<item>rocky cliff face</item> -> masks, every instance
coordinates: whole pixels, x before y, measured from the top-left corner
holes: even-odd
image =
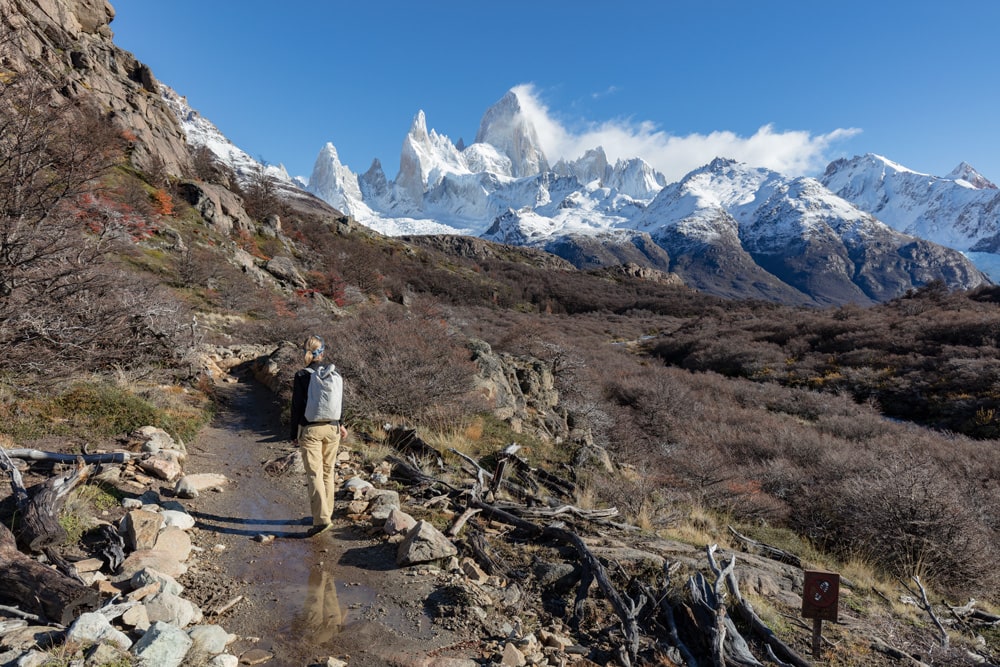
[[[149,68],[132,55],[113,44],[111,26],[115,13],[107,0],[0,0],[0,38],[9,40],[0,50],[3,77],[25,76],[35,72],[54,85],[54,103],[93,104],[119,127],[135,137],[131,158],[137,168],[150,171],[162,164],[168,173],[179,175],[190,170],[190,159],[184,135],[175,117],[165,105],[159,93],[159,85]]]

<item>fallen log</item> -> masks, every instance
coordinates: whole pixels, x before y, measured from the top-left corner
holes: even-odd
[[[392,474],[397,477],[417,485],[422,485],[429,486],[440,485],[456,493],[461,493],[461,490],[442,480],[425,474],[415,466],[398,457],[390,456],[385,459],[392,464]]]
[[[50,546],[62,544],[67,538],[66,532],[58,522],[59,511],[69,493],[75,488],[89,478],[93,468],[81,461],[73,471],[65,475],[54,477],[41,484],[32,487],[29,500],[22,508],[20,540],[31,552],[39,552]]]
[[[741,542],[751,548],[758,554],[774,560],[801,568],[802,564],[801,558],[791,553],[745,536],[736,531],[732,526],[728,526],[729,532]]]
[[[619,515],[617,508],[611,508],[588,510],[581,509],[571,505],[564,505],[557,507],[533,507],[503,503],[497,503],[496,506],[520,517],[541,518],[553,518],[568,514],[582,519],[595,520],[607,519]]]
[[[79,459],[88,464],[117,463],[124,463],[132,460],[133,456],[130,452],[112,452],[96,454],[69,454],[49,452],[33,449],[10,449],[6,451],[10,457],[26,460],[72,463]]]
[[[908,654],[903,651],[890,646],[878,639],[873,639],[869,646],[874,650],[884,654],[897,660],[902,661],[912,667],[931,667],[930,665]]]
[[[537,536],[552,538],[574,547],[578,555],[584,571],[575,607],[579,610],[591,582],[596,581],[622,623],[622,629],[625,636],[624,652],[619,657],[627,665],[631,665],[638,653],[640,638],[638,616],[646,600],[642,595],[638,601],[632,600],[617,590],[611,582],[603,565],[586,546],[578,535],[554,525],[541,527],[472,497],[470,505],[483,510],[484,515],[491,517]]]
[[[520,476],[530,479],[537,489],[540,484],[556,495],[565,498],[572,498],[576,490],[576,485],[572,482],[561,478],[541,468],[532,468],[527,461],[512,453],[507,456],[512,463]]]
[[[449,537],[456,537],[461,530],[470,518],[481,511],[481,510],[471,508],[467,508],[453,523],[447,530],[445,534]]]
[[[63,626],[69,625],[82,613],[95,610],[100,607],[100,597],[98,592],[40,563],[19,551],[13,533],[4,525],[0,523],[0,587],[4,596],[13,600],[33,614],[37,614]]]

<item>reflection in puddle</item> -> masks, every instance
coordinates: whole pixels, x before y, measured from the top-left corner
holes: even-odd
[[[358,621],[375,604],[376,592],[367,586],[336,581],[333,575],[322,562],[310,567],[305,586],[290,586],[286,589],[284,602],[286,609],[296,609],[287,616],[289,624],[281,629],[283,635],[289,640],[318,647],[333,641],[341,630],[350,623]]]
[[[321,645],[331,640],[340,631],[344,619],[337,593],[336,583],[333,576],[321,567],[312,567],[308,577],[308,583],[302,612],[296,618],[292,625],[293,634],[308,636],[311,642]]]

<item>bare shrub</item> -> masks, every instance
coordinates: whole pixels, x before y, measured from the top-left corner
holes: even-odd
[[[357,316],[338,322],[328,340],[330,352],[345,378],[345,408],[355,415],[386,418],[396,416],[409,420],[443,426],[471,409],[484,407],[473,402],[471,395],[476,370],[463,340],[452,331],[441,313],[433,310],[405,309],[388,305],[359,312]]]
[[[983,574],[982,560],[996,545],[962,490],[962,484],[944,473],[934,461],[911,452],[895,450],[867,457],[868,468],[833,487],[825,479],[821,488],[826,498],[802,498],[810,509],[799,519],[807,525],[801,526],[825,548],[841,555],[860,554],[899,577],[918,575],[940,587],[960,593],[969,592],[992,575]]]
[[[154,284],[129,277],[114,261],[115,255],[126,254],[134,242],[148,237],[155,227],[152,221],[103,195],[96,180],[122,158],[122,137],[95,111],[85,108],[62,108],[51,105],[51,90],[35,77],[27,74],[0,88],[0,352],[9,368],[27,370],[38,368],[71,370],[99,368],[108,363],[135,364],[162,350],[172,333],[168,313],[178,308],[158,294]]]
[[[267,164],[263,161],[259,161],[254,165],[249,174],[245,174],[245,181],[241,184],[245,208],[248,214],[255,220],[263,221],[270,215],[280,213],[281,205],[278,195],[278,189],[275,180],[267,171]]]

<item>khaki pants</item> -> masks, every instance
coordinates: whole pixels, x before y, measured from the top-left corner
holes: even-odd
[[[334,498],[336,489],[335,464],[340,442],[340,429],[338,425],[322,424],[301,426],[299,430],[299,440],[306,474],[313,526],[330,524],[334,506]]]
[[[322,565],[314,566],[310,572],[303,616],[303,630],[307,631],[310,644],[321,645],[333,639],[341,629],[343,622],[343,613],[340,606],[337,594],[336,585],[333,575],[325,571]]]

